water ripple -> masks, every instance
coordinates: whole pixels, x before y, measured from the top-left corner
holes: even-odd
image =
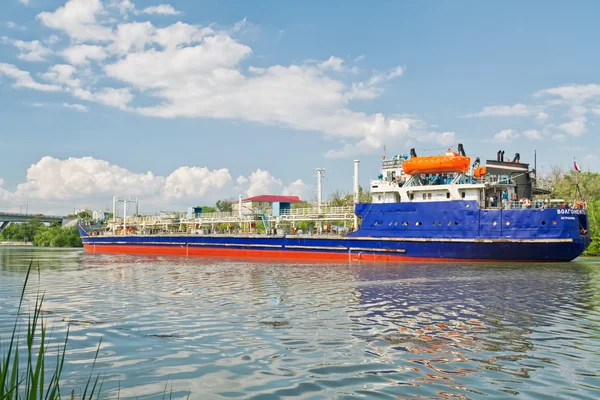
[[[244,398],[267,399],[286,397],[311,398],[503,398],[508,396],[594,399],[600,396],[600,261],[590,259],[568,264],[485,265],[435,264],[416,265],[255,263],[131,255],[92,255],[70,250],[0,249],[0,338],[12,329],[22,280],[31,259],[41,266],[28,289],[25,317],[38,290],[45,292],[44,316],[52,327],[53,343],[60,344],[70,329],[63,388],[81,388],[89,375],[98,343],[103,338],[96,369],[104,375],[104,397],[162,398],[165,387],[179,398]]]

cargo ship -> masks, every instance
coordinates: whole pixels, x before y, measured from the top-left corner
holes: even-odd
[[[580,200],[571,204],[554,201],[548,197],[550,191],[538,187],[535,170],[520,161],[520,154],[516,154],[513,160],[504,161],[504,151],[499,151],[495,160],[487,160],[483,167],[478,157],[472,162],[460,143],[457,151],[450,149],[443,155],[418,156],[413,148],[408,155],[397,155],[390,158],[383,157],[381,172],[370,183],[371,203],[359,203],[358,160],[354,162],[354,200],[348,230],[338,230],[338,234],[303,232],[283,226],[300,212],[286,207],[278,208],[275,216],[255,212],[244,215],[241,198],[236,213],[196,214],[170,220],[152,219],[134,216],[113,219],[101,228],[79,227],[85,251],[95,253],[125,253],[236,258],[286,259],[322,261],[502,261],[554,262],[571,261],[583,253],[590,242],[586,204]],[[333,210],[322,205],[319,180],[318,209],[311,218],[320,229],[326,221],[335,220]],[[212,221],[228,222],[227,233],[218,233],[206,227]],[[252,221],[264,222],[266,234],[251,233]]]

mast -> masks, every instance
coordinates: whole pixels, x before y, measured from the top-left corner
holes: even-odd
[[[538,185],[537,176],[537,152],[538,151],[534,150],[534,167],[535,175],[534,173],[535,181],[536,186]]]
[[[356,206],[359,202],[359,160],[354,160],[354,198],[355,210],[356,212]],[[354,214],[354,230],[357,231],[358,229],[358,217],[355,212]]]

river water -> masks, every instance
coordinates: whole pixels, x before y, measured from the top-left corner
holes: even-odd
[[[78,250],[12,249],[0,249],[0,336],[4,342],[14,322],[19,295],[29,263],[32,259],[36,269],[29,284],[25,312],[30,308],[37,291],[45,292],[44,314],[56,343],[64,339],[68,324],[70,331],[62,387],[81,391],[89,375],[98,343],[102,340],[95,371],[104,379],[102,398],[162,398],[167,385],[167,397],[199,399],[229,398],[391,398],[549,398],[600,399],[600,260],[584,259],[562,264],[313,264],[231,261],[207,259],[128,255],[85,254]]]

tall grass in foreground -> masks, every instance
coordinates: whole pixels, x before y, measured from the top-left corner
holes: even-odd
[[[48,343],[47,328],[42,315],[42,307],[44,299],[44,295],[37,294],[33,312],[28,314],[26,330],[26,363],[20,359],[19,343],[22,338],[21,331],[24,324],[20,319],[21,310],[26,289],[32,268],[32,263],[30,263],[22,290],[11,337],[7,349],[1,337],[0,340],[0,400],[14,400],[27,399],[52,400],[61,398],[61,392],[60,379],[64,364],[69,333],[68,329],[63,345],[58,346],[55,363],[52,369],[47,364],[49,346]],[[101,342],[100,340],[95,356],[91,372],[81,398],[86,399],[98,398],[102,386],[98,376],[92,380],[92,375],[99,352]],[[46,375],[48,369],[52,372],[49,381]],[[71,391],[70,396],[71,400],[75,398],[75,391]]]

